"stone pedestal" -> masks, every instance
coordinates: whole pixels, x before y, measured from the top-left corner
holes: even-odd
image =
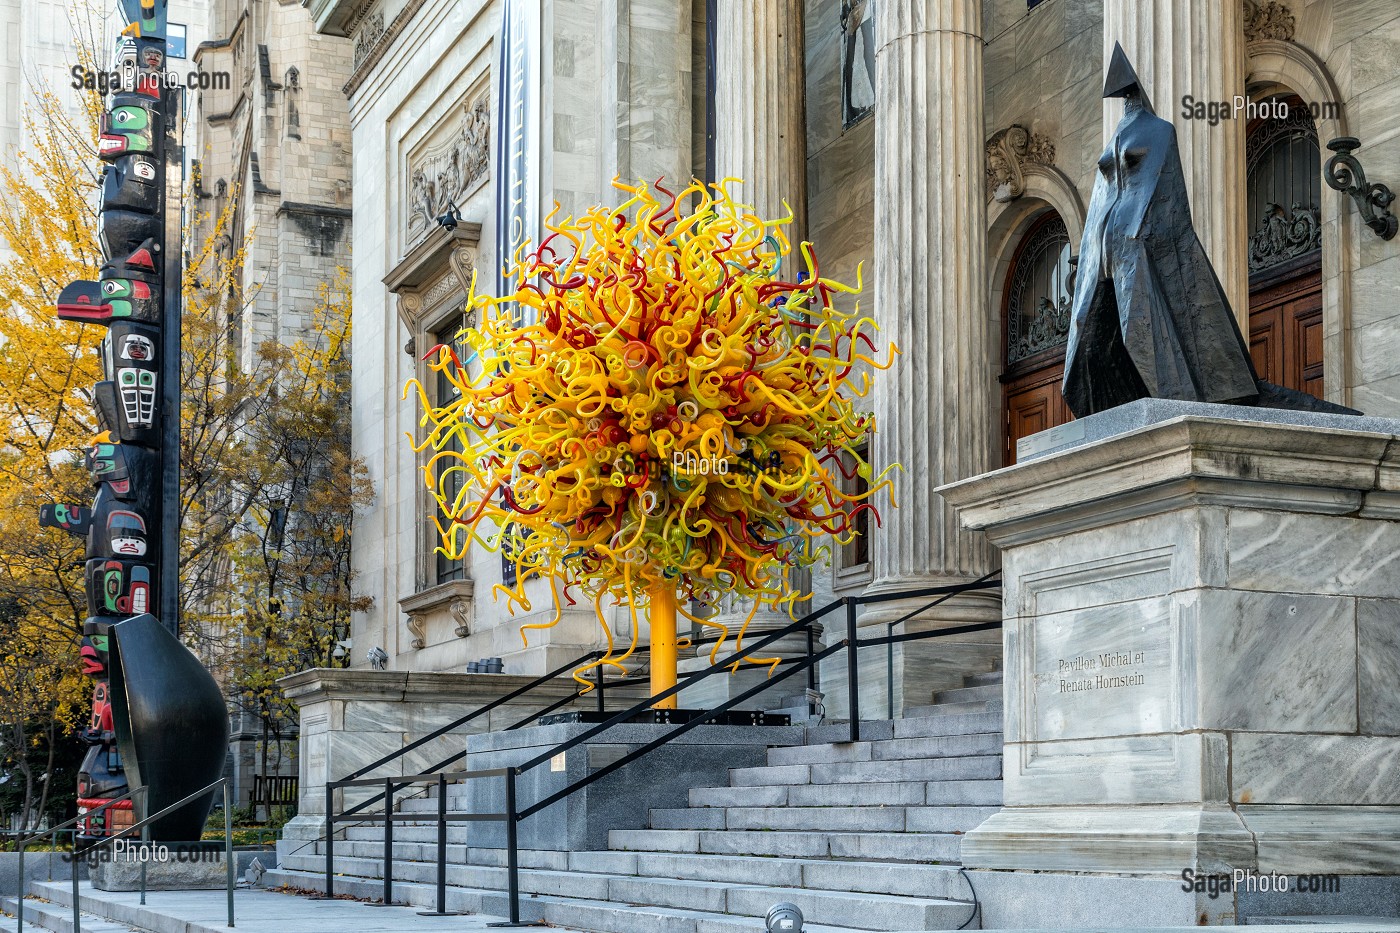
[[[344,778],[350,773],[523,686],[535,678],[502,674],[463,674],[317,669],[284,678],[278,682],[287,697],[300,707],[299,766],[300,805],[297,817],[288,824],[287,839],[296,836],[303,824],[313,835],[324,831],[325,783]],[[420,747],[367,776],[376,777],[422,772],[456,752],[466,751],[466,736],[505,728],[565,696],[576,693],[578,684],[565,676]],[[356,790],[346,790],[347,800],[353,801]],[[622,702],[621,695],[610,702]]]
[[[1400,874],[1400,496],[1400,422],[1146,401],[1078,421],[1076,446],[941,489],[969,528],[983,529],[1002,551],[1005,585],[1005,808],[964,839],[961,860],[974,868],[1163,875],[1243,869],[1283,873]]]
[[[702,725],[521,822],[518,830],[520,847],[530,849],[578,851],[607,849],[609,830],[645,828],[652,808],[686,808],[691,787],[727,786],[729,769],[765,765],[768,747],[802,743],[803,727]],[[617,726],[520,776],[517,790],[519,806],[526,807],[612,763],[640,747],[676,729],[673,725],[630,724]],[[587,724],[559,724],[474,736],[468,740],[469,766],[472,770],[500,768],[524,763],[595,727]],[[473,813],[496,813],[504,811],[504,786],[502,778],[469,780],[466,792]],[[472,848],[503,848],[505,843],[504,823],[472,823]]]
[[[89,870],[94,889],[111,892],[141,890],[143,863],[145,867],[145,888],[152,891],[183,891],[222,889],[227,886],[227,866],[223,841],[172,843],[144,843],[138,840],[124,845],[122,839],[90,855]],[[240,878],[235,863],[235,882]]]

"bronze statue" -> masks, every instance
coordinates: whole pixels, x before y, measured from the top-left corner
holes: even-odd
[[[1156,115],[1120,45],[1111,58],[1103,97],[1123,97],[1126,111],[1107,150],[1102,154],[1081,244],[1063,384],[1063,398],[1078,418],[1146,397],[1359,414],[1350,409],[1259,380],[1228,299],[1193,228],[1174,126]]]

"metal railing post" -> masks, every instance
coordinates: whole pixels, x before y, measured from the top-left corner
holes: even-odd
[[[71,885],[73,920],[73,933],[81,933],[79,882],[79,876],[78,863],[75,858],[71,875]],[[76,855],[76,840],[75,842],[75,857]]]
[[[445,867],[447,855],[447,783],[445,774],[441,772],[438,776],[438,790],[439,794],[438,809],[437,848],[438,863],[437,882],[437,913],[446,914],[445,895],[446,884]]]
[[[505,778],[507,854],[508,862],[509,922],[513,925],[520,925],[518,848],[518,823],[516,815],[516,768],[512,766],[507,769]]]
[[[809,690],[815,693],[817,689],[817,678],[816,665],[811,663],[814,652],[814,634],[810,624],[805,629],[806,641],[806,649],[805,656],[809,665],[807,671],[807,686]]]
[[[605,712],[605,697],[604,692],[605,688],[604,665],[600,664],[595,668],[596,676],[596,695],[597,711],[601,713]]]
[[[393,904],[392,892],[393,856],[392,850],[393,842],[393,825],[394,785],[392,779],[385,777],[385,812],[383,879],[383,901],[385,907]]]
[[[223,799],[225,830],[225,849],[227,892],[227,911],[228,927],[233,928],[235,924],[234,907],[235,869],[232,841],[231,802],[230,785],[227,779],[223,781]]]
[[[846,612],[847,642],[846,648],[847,654],[848,693],[850,724],[849,741],[853,743],[860,740],[859,680],[858,673],[857,603],[849,597],[844,597]]]
[[[886,685],[888,718],[892,721],[895,717],[895,706],[893,693],[894,671],[894,645],[893,638],[895,623],[891,622],[887,624],[886,661]]]
[[[27,889],[24,861],[25,847],[25,837],[21,834],[18,841],[18,893],[16,901],[17,905],[16,911],[18,920],[17,933],[24,933],[23,907]],[[76,877],[76,850],[74,854],[73,873]]]
[[[147,867],[146,858],[142,857],[140,872],[140,897],[139,902],[141,906],[146,906],[147,882]],[[141,836],[141,840],[145,850],[142,856],[148,856],[150,848],[149,843],[149,827],[142,827]]]
[[[334,790],[332,781],[326,783],[326,822],[325,843],[326,869],[325,898],[334,898],[334,885],[333,881],[334,863]]]

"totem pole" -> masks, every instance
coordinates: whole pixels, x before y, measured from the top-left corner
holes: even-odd
[[[179,389],[181,280],[180,239],[182,148],[179,143],[181,91],[166,81],[166,0],[119,0],[126,25],[118,40],[111,69],[120,77],[102,116],[98,152],[101,163],[99,238],[104,260],[97,281],[75,281],[61,292],[57,305],[58,318],[108,329],[100,348],[105,376],[92,390],[100,432],[85,459],[96,493],[92,506],[50,505],[41,507],[40,524],[87,537],[85,585],[88,605],[81,650],[84,673],[95,680],[92,715],[82,737],[89,747],[79,777],[79,814],[140,787],[145,791],[81,822],[80,833],[89,839],[107,836],[217,781],[223,769],[228,744],[228,720],[219,686],[195,656],[178,641]],[[164,842],[197,840],[214,798],[212,793],[153,822],[149,838]]]

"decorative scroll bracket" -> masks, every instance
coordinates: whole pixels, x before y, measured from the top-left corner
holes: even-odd
[[[1339,137],[1328,142],[1327,148],[1336,153],[1325,165],[1324,179],[1331,188],[1349,195],[1354,199],[1364,223],[1385,241],[1395,238],[1400,222],[1389,210],[1396,197],[1388,186],[1378,183],[1369,183],[1360,162],[1352,153],[1361,146],[1359,139],[1352,137]]]

